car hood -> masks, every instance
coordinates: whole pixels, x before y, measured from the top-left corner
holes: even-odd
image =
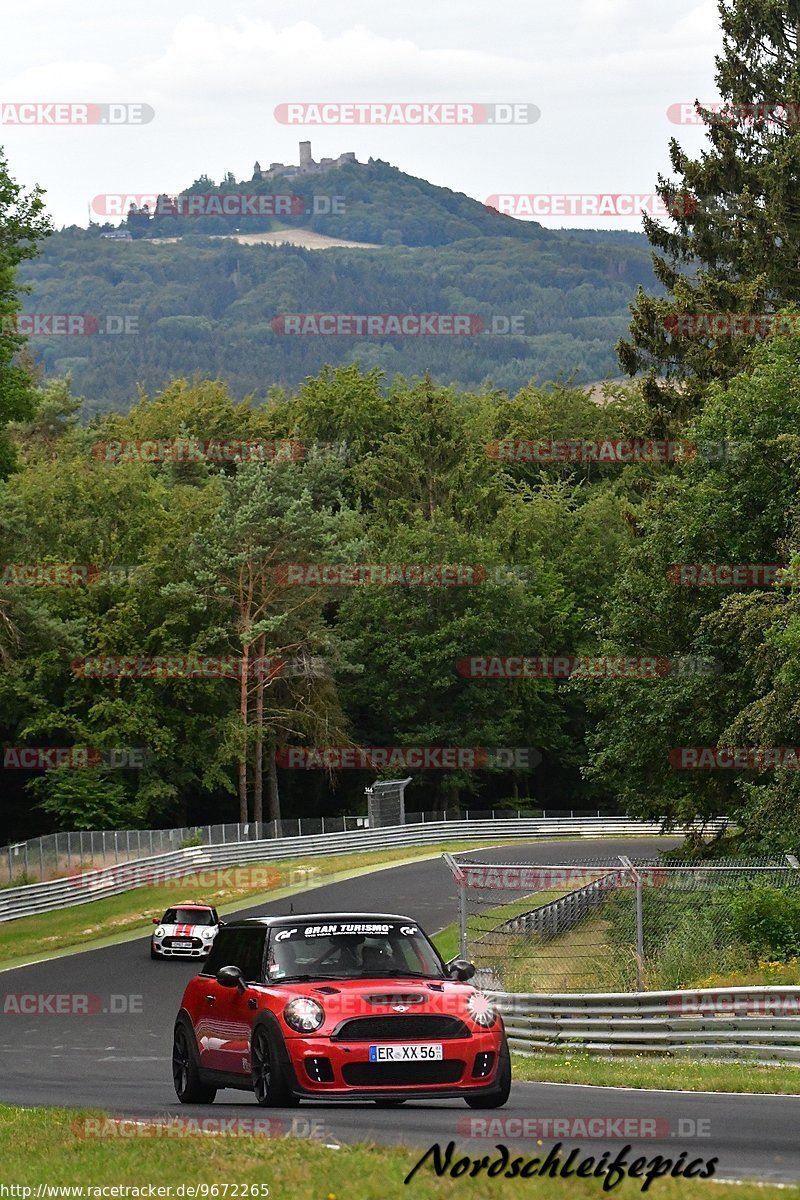
[[[322,1029],[326,1031],[346,1019],[386,1015],[426,1015],[439,1014],[458,1017],[469,1022],[471,1000],[479,993],[469,984],[452,981],[409,980],[405,978],[391,979],[381,977],[376,979],[340,980],[322,980],[315,982],[277,984],[255,989],[287,1002],[295,998],[311,998],[322,1004],[327,1019]]]

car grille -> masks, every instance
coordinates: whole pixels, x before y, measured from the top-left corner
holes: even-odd
[[[342,1068],[342,1075],[347,1085],[369,1087],[438,1084],[453,1084],[460,1080],[464,1070],[465,1062],[458,1060],[443,1060],[409,1063],[349,1063]]]
[[[331,1033],[332,1040],[356,1042],[373,1041],[397,1041],[430,1039],[443,1040],[458,1038],[469,1038],[471,1034],[466,1025],[457,1018],[448,1016],[419,1014],[415,1015],[386,1015],[351,1019],[343,1022]]]

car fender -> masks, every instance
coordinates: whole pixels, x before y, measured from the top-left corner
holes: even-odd
[[[296,1079],[290,1056],[286,1045],[285,1036],[277,1016],[271,1009],[262,1009],[258,1014],[252,1026],[251,1037],[252,1043],[252,1036],[258,1028],[266,1028],[269,1034],[271,1042],[276,1052],[282,1068],[286,1073],[288,1079],[294,1083]]]

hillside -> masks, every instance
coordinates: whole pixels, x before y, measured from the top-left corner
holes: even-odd
[[[72,373],[75,390],[86,398],[88,411],[127,409],[139,385],[152,393],[177,375],[223,378],[236,394],[264,395],[272,385],[290,388],[325,365],[352,362],[410,376],[430,371],[439,381],[473,389],[485,382],[512,392],[531,380],[571,379],[581,384],[619,374],[613,345],[629,324],[628,306],[638,285],[654,288],[648,249],[642,235],[617,231],[554,231],[493,213],[470,198],[408,176],[382,163],[369,163],[290,182],[292,191],[346,196],[343,214],[280,221],[262,218],[140,216],[131,218],[133,241],[102,240],[99,227],[67,229],[45,241],[40,258],[24,267],[20,277],[33,288],[25,303],[28,313],[89,313],[87,336],[32,338],[31,349],[48,374]],[[284,314],[423,314],[455,314],[468,317],[469,336],[392,336],[392,330],[297,336],[284,332]],[[257,235],[262,224],[277,230],[302,227],[322,236],[378,244],[378,248],[308,250],[296,245],[240,244],[234,234]],[[290,184],[275,180],[245,186],[285,190]],[[208,194],[215,185],[203,178],[190,189]]]
[[[485,236],[513,237],[528,241],[548,239],[550,233],[536,222],[519,220],[499,214],[473,198],[407,174],[385,162],[371,159],[367,164],[354,162],[307,176],[277,176],[273,178],[236,181],[230,174],[220,185],[203,175],[181,194],[185,197],[235,195],[292,198],[290,207],[295,216],[227,215],[220,213],[182,215],[166,202],[159,209],[150,204],[148,216],[134,215],[126,223],[134,237],[161,236],[190,233],[219,234],[232,233],[239,227],[256,233],[288,225],[302,226],[332,237],[375,244],[417,246],[441,246],[466,238]],[[274,205],[280,214],[282,206],[279,202]]]

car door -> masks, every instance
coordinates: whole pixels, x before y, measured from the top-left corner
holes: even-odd
[[[216,972],[222,966],[237,965],[248,983],[261,983],[265,932],[264,928],[222,930],[207,969],[215,973],[203,976],[202,1015],[198,1024],[198,1045],[202,1068],[233,1074],[250,1074],[250,1035],[258,1004],[251,988],[242,991],[235,987],[223,987],[217,982]]]

